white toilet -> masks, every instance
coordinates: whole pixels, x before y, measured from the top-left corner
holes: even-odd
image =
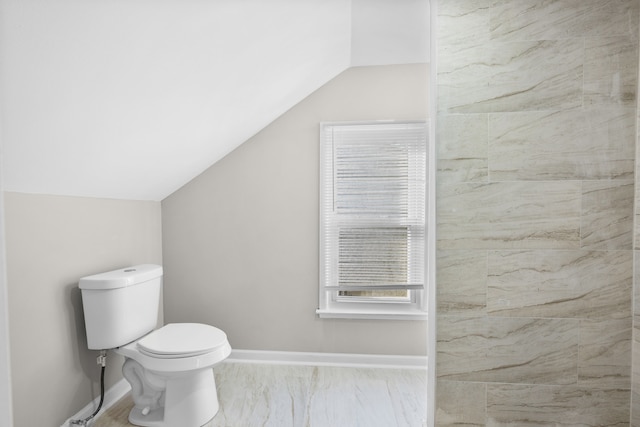
[[[82,296],[88,345],[89,349],[98,350],[112,349],[126,358],[122,372],[132,388],[132,395],[135,405],[129,415],[129,422],[135,425],[153,427],[201,427],[215,416],[219,407],[212,367],[229,356],[231,348],[224,332],[210,325],[191,323],[168,324],[156,330],[163,270],[161,266],[146,264],[84,277],[79,282]]]

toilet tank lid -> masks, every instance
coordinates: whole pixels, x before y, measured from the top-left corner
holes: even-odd
[[[79,284],[79,289],[96,290],[103,290],[120,288],[148,281],[162,276],[163,272],[162,266],[151,264],[142,264],[129,267],[88,276],[80,279]]]

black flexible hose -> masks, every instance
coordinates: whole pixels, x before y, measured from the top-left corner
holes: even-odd
[[[98,406],[94,413],[85,419],[85,423],[92,419],[97,415],[101,408],[103,404],[105,391],[104,390],[104,382],[105,366],[101,366],[101,398]]]
[[[78,425],[87,426],[87,423],[95,417],[98,413],[103,405],[105,393],[104,386],[105,364],[103,364],[101,368],[100,389],[101,387],[101,398],[98,406],[94,413],[84,419],[80,420],[72,420],[71,423],[73,425]]]

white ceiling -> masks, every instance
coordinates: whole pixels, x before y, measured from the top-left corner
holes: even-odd
[[[6,191],[161,201],[350,65],[428,62],[428,0],[3,0],[0,4],[0,100],[3,184]]]

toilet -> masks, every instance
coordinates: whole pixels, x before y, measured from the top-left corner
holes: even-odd
[[[219,329],[209,325],[197,323],[172,323],[156,329],[163,271],[160,265],[144,264],[85,277],[79,281],[82,296],[88,348],[94,350],[111,350],[124,356],[123,375],[130,384],[135,405],[129,415],[129,422],[135,425],[153,427],[200,427],[212,419],[218,411],[219,406],[214,376],[212,368],[229,356],[231,349],[225,333]]]

